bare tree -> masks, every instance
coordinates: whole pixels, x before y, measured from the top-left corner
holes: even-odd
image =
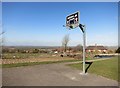
[[[3,41],[4,40],[3,35],[5,32],[4,31],[0,33],[0,45],[2,45]]]
[[[69,40],[69,34],[68,34],[64,36],[62,41],[62,45],[64,48],[65,53],[66,52]]]
[[[0,59],[2,58],[1,54],[2,56],[2,49],[3,39],[2,35],[6,32],[1,32],[0,35]],[[0,63],[1,63],[1,62],[0,61]]]

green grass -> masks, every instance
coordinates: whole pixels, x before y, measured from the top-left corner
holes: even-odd
[[[58,63],[68,62],[72,62],[81,61],[79,60],[63,60],[59,61],[51,61],[37,62],[30,62],[22,63],[8,64],[4,64],[0,65],[0,67],[5,68],[17,67],[26,66],[30,66],[43,64],[47,64]]]
[[[88,70],[87,72],[90,73],[92,73],[106,77],[111,79],[119,81],[118,80],[118,59],[119,58],[115,57],[110,59],[100,61],[96,61],[92,63],[92,64]],[[79,64],[69,64],[69,66],[82,70],[82,63],[77,63]],[[86,67],[88,66],[87,64]]]

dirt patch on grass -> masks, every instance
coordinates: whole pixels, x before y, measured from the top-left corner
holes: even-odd
[[[69,60],[74,60],[74,58],[62,57],[57,57],[59,58],[55,57],[57,58],[51,58],[53,57],[49,58],[51,57],[47,58],[37,58],[23,59],[1,59],[0,63],[1,61],[0,65],[1,63],[4,64],[8,64],[19,63],[32,62],[39,62],[52,61],[56,61]]]

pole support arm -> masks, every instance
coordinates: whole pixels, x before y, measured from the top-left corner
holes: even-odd
[[[85,25],[79,24],[79,26],[83,33],[84,33],[85,29],[85,27],[84,29]]]

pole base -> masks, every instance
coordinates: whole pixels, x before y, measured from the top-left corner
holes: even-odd
[[[78,74],[82,75],[87,75],[89,73],[85,73],[84,74],[83,72]]]

